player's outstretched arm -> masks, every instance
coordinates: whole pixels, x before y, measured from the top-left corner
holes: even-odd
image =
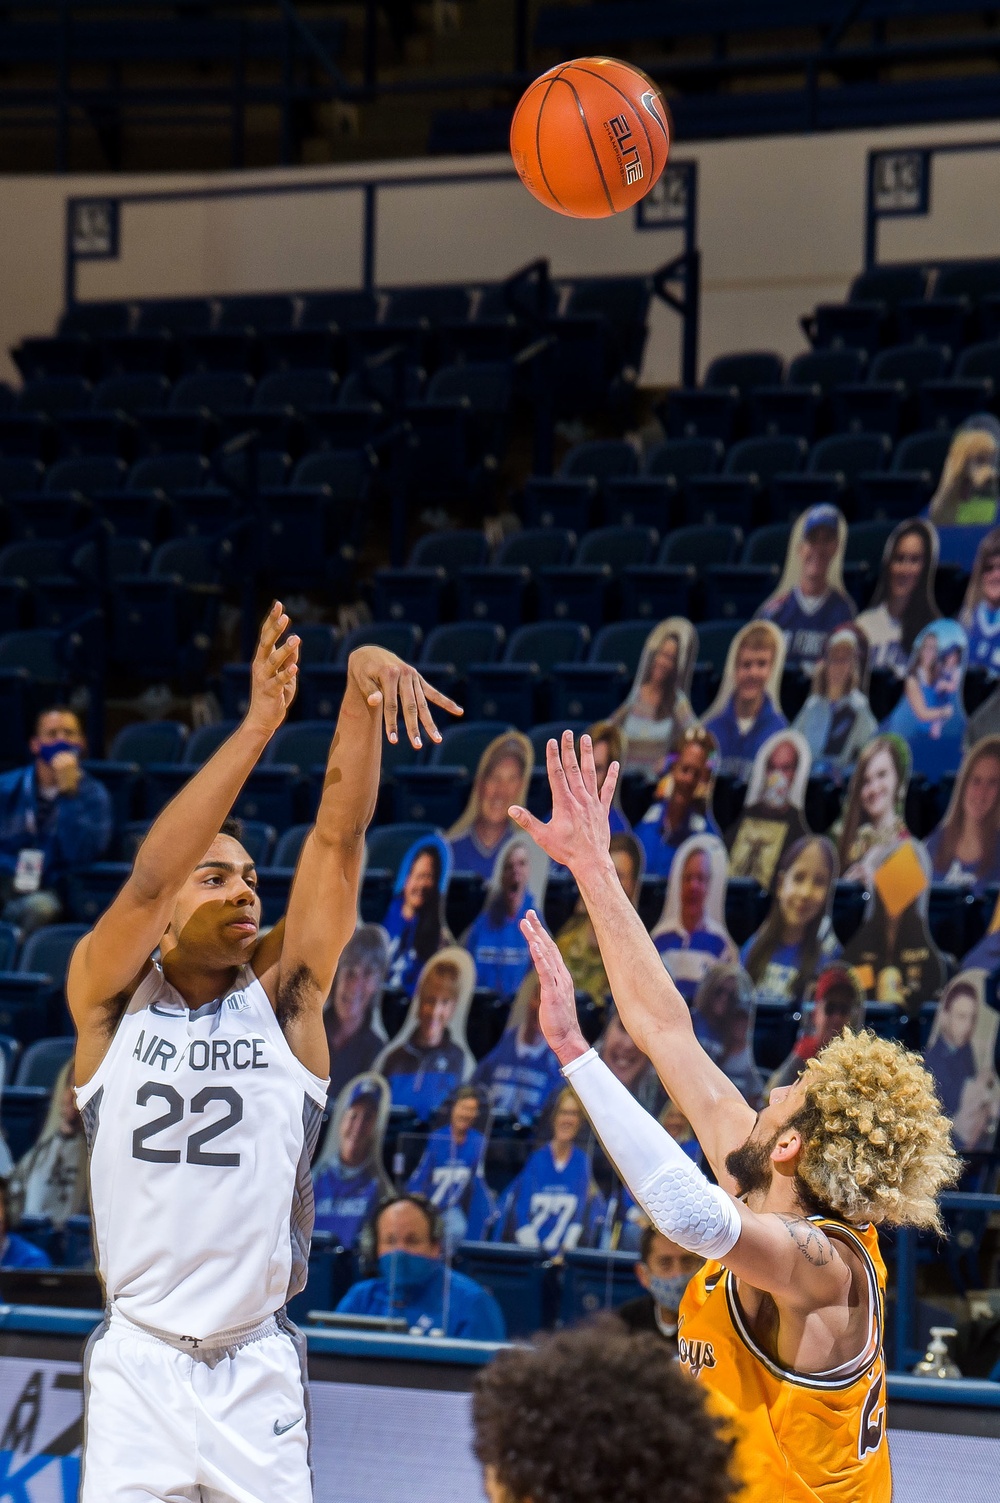
[[[423,733],[440,742],[430,704],[459,715],[461,708],[428,684],[415,669],[382,648],[363,647],[351,654],[346,687],[324,777],[323,792],[316,823],[302,847],[284,920],[260,942],[253,965],[271,1000],[294,1053],[315,1074],[325,1076],[329,1067],[322,1013],[343,947],[355,929],[366,830],[374,813],[379,785],[383,725],[391,743],[398,741],[400,717],[411,744],[420,748]]]
[[[688,1007],[674,985],[640,919],[623,890],[610,856],[608,814],[617,779],[618,765],[613,763],[602,789],[598,794],[592,742],[584,735],[578,764],[571,731],[563,734],[561,749],[553,739],[547,744],[546,759],[553,804],[552,819],[545,825],[519,806],[511,809],[512,818],[556,861],[568,867],[575,878],[593,924],[619,1017],[634,1041],[649,1057],[668,1093],[689,1120],[720,1183],[728,1183],[724,1163],[727,1154],[746,1140],[756,1116],[734,1085],[714,1063],[695,1038]]]
[[[290,620],[277,601],[264,620],[252,667],[251,703],[243,722],[160,813],[140,847],[128,880],[96,925],[77,945],[70,964],[66,991],[70,1010],[80,1034],[98,1015],[103,1019],[109,1005],[138,978],[166,929],[176,896],[217,834],[274,731],[281,725],[295,692],[299,641],[294,635],[280,642]]]
[[[847,1302],[852,1275],[824,1231],[801,1216],[755,1213],[720,1186],[711,1184],[668,1133],[637,1101],[584,1040],[577,1021],[573,982],[556,946],[532,912],[522,925],[540,981],[539,1024],[617,1171],[653,1224],[667,1237],[700,1257],[721,1259],[741,1281],[773,1295],[780,1309],[803,1314]],[[780,1135],[772,1151],[779,1173],[781,1162],[793,1163],[802,1143],[796,1130],[790,1128]]]

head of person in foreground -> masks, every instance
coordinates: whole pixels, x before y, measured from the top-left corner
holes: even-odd
[[[798,1200],[807,1214],[821,1214],[857,1224],[871,1223],[943,1230],[937,1202],[941,1190],[956,1181],[962,1168],[952,1145],[950,1123],[941,1106],[932,1077],[919,1056],[866,1030],[857,1034],[847,1028],[812,1058],[795,1084],[773,1090],[746,1141],[727,1156],[726,1167],[742,1194],[767,1193],[776,1175],[793,1179]]]
[[[593,1323],[537,1340],[534,1345],[504,1349],[478,1375],[472,1402],[475,1452],[484,1469],[485,1488],[490,1503],[727,1503],[739,1495],[732,1468],[733,1443],[724,1421],[710,1412],[703,1389],[680,1374],[670,1348],[655,1334],[633,1335],[611,1316]]]

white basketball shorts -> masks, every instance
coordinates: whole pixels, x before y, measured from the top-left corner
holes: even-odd
[[[114,1313],[91,1337],[84,1360],[85,1422],[80,1503],[312,1503],[304,1338],[280,1313],[251,1330],[226,1333],[226,1345],[201,1343],[195,1350],[171,1337],[166,1340]]]

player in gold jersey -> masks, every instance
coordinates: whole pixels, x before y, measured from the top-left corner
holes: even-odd
[[[623,890],[609,856],[608,815],[618,770],[613,766],[599,794],[590,741],[584,736],[578,765],[570,732],[546,748],[554,814],[547,825],[517,807],[510,814],[554,860],[570,868],[593,922],[619,1016],[636,1044],[650,1057],[670,1097],[690,1121],[719,1183],[712,1185],[585,1043],[577,1022],[572,982],[552,941],[533,913],[522,924],[541,982],[540,1024],[610,1157],[651,1221],[669,1238],[708,1261],[686,1291],[680,1310],[679,1353],[684,1368],[739,1414],[741,1465],[747,1503],[890,1503],[892,1489],[885,1426],[885,1378],[882,1346],[885,1276],[875,1228],[880,1224],[941,1228],[936,1196],[959,1174],[948,1124],[920,1058],[869,1033],[846,1034],[823,1049],[793,1086],[776,1090],[758,1115],[697,1043],[688,1011]]]

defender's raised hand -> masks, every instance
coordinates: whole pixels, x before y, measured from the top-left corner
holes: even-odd
[[[531,957],[540,981],[539,1025],[547,1042],[562,1066],[586,1052],[588,1045],[580,1029],[576,1009],[574,984],[557,946],[542,924],[534,910],[530,910],[519,926],[528,944]]]
[[[276,601],[264,620],[251,669],[251,698],[246,720],[256,723],[270,735],[281,725],[296,694],[300,639],[293,635],[279,642],[290,622],[280,601]]]
[[[546,764],[552,796],[552,818],[544,824],[519,805],[509,809],[510,817],[555,861],[574,871],[579,865],[608,852],[610,840],[609,813],[618,777],[619,763],[612,762],[603,786],[599,792],[591,738],[585,734],[581,739],[580,763],[576,758],[573,733],[567,730],[562,735],[561,746],[553,739],[546,744]]]
[[[354,650],[349,659],[349,671],[371,707],[382,705],[386,731],[390,744],[398,741],[398,715],[402,713],[407,734],[412,745],[418,749],[422,746],[421,725],[435,743],[442,739],[431,712],[430,703],[458,716],[463,714],[462,708],[427,682],[417,671],[391,652],[374,646],[366,646]]]

